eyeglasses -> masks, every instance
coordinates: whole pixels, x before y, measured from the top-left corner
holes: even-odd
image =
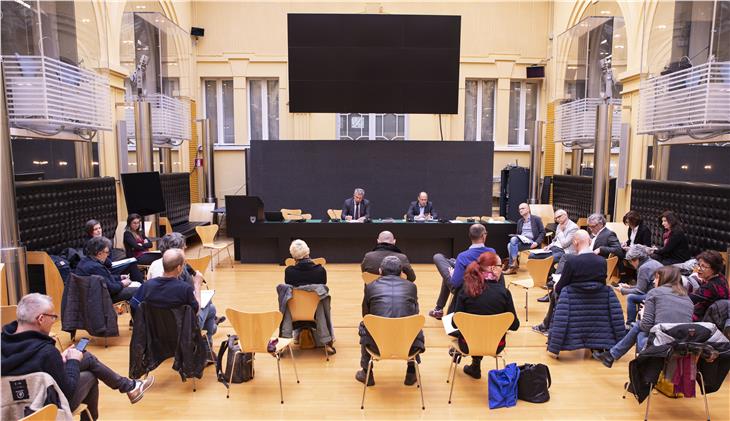
[[[700,263],[696,266],[700,269],[710,269],[711,267],[711,266],[705,263]]]
[[[42,313],[41,315],[44,316],[52,318],[54,322],[59,318],[59,315],[55,314]]]

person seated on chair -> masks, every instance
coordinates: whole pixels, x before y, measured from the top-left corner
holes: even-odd
[[[128,275],[132,281],[140,282],[144,282],[144,277],[136,262],[134,261],[113,267],[112,268],[111,248],[110,250],[110,254],[104,264],[114,275]],[[92,219],[85,223],[85,232],[86,236],[81,251],[85,253],[86,246],[91,238],[104,236],[102,226],[99,221]],[[121,259],[121,255],[115,259],[117,260]]]
[[[661,247],[654,247],[654,255],[651,257],[665,265],[670,265],[685,262],[691,258],[691,254],[689,248],[688,240],[682,228],[682,225],[675,213],[671,211],[665,211],[661,216],[661,224],[664,230],[662,237],[662,243]]]
[[[577,253],[573,244],[573,236],[579,229],[576,223],[569,219],[567,212],[563,209],[559,209],[554,213],[554,218],[557,223],[555,231],[555,237],[552,242],[541,250],[551,252],[539,254],[530,253],[529,259],[544,259],[548,258],[552,255],[554,263],[560,262],[564,255],[569,255]],[[562,265],[556,273],[560,273]]]
[[[395,256],[388,256],[383,259],[380,269],[380,278],[365,286],[362,315],[372,314],[383,317],[394,318],[404,317],[419,314],[417,290],[416,284],[400,277],[402,267],[399,259]],[[365,348],[378,352],[377,345],[361,321],[358,332],[360,337],[361,352],[360,369],[356,374],[356,379],[365,384],[367,371],[370,361],[370,355]],[[408,354],[412,354],[418,351],[425,351],[424,333],[420,331],[414,341]],[[415,384],[417,380],[414,363],[409,361],[404,383],[409,386]],[[375,385],[374,375],[372,369],[367,386]]]
[[[1,338],[1,370],[3,376],[18,376],[38,372],[45,372],[53,378],[68,401],[72,412],[82,403],[86,404],[93,419],[97,419],[99,415],[99,394],[98,381],[100,380],[109,387],[122,393],[126,393],[132,404],[138,402],[154,382],[154,376],[149,376],[143,381],[135,380],[119,375],[100,361],[89,351],[78,351],[73,344],[62,353],[56,348],[54,339],[49,336],[54,323],[59,317],[50,296],[32,293],[22,297],[17,306],[17,320],[3,326]],[[82,413],[81,419],[88,419],[86,413]]]
[[[540,217],[536,215],[531,215],[528,203],[521,203],[518,209],[521,217],[517,222],[517,235],[511,237],[507,246],[509,254],[509,267],[505,274],[515,274],[519,268],[519,252],[524,250],[535,249],[541,245],[545,237],[545,229],[542,221]],[[519,235],[530,241],[529,243],[524,242],[517,236]]]
[[[432,202],[428,200],[428,194],[425,192],[421,192],[418,196],[417,200],[410,203],[406,216],[407,220],[419,220],[421,221],[438,219],[438,214],[434,207]]]
[[[623,218],[623,222],[628,228],[628,239],[622,246],[626,251],[632,244],[638,244],[651,247],[651,231],[647,225],[643,223],[643,221],[640,215],[637,211],[631,210],[625,214]]]
[[[730,294],[728,290],[728,281],[722,273],[724,266],[722,257],[718,251],[711,250],[700,253],[697,257],[698,262],[697,267],[697,275],[699,279],[699,288],[690,292],[689,296],[694,304],[694,310],[693,321],[702,321],[707,310],[715,301],[730,299]]]
[[[485,252],[496,252],[493,248],[485,246],[486,239],[488,234],[484,225],[478,223],[470,226],[469,231],[469,237],[472,244],[468,249],[460,253],[456,259],[450,258],[446,258],[443,254],[438,253],[433,256],[434,263],[442,279],[440,292],[434,309],[429,312],[429,316],[433,317],[439,320],[443,317],[444,312],[443,310],[451,292],[456,296],[462,285],[464,272],[468,264],[478,259],[481,254]],[[453,299],[449,310],[446,314],[451,313],[455,303]]]
[[[107,288],[113,302],[128,301],[133,297],[138,288],[130,286],[132,282],[128,275],[121,275],[113,274],[105,264],[109,257],[111,246],[111,242],[108,238],[101,236],[90,238],[86,244],[85,255],[80,261],[74,270],[75,275],[86,276],[97,275],[102,277],[106,281]]]
[[[314,263],[310,257],[310,250],[307,244],[302,239],[296,239],[291,244],[289,250],[292,257],[295,261],[295,265],[286,267],[285,272],[285,283],[294,287],[298,287],[304,285],[318,284],[327,285],[327,274],[326,270],[322,265]]]
[[[549,295],[549,306],[548,311],[543,321],[540,325],[533,326],[533,330],[544,335],[548,334],[555,306],[563,288],[571,284],[587,282],[592,282],[605,284],[607,276],[607,266],[606,259],[594,253],[591,247],[591,240],[589,234],[584,230],[578,230],[573,236],[573,248],[578,251],[577,255],[566,255],[563,269],[560,279],[555,285],[554,289]]]
[[[617,288],[622,295],[627,295],[627,315],[626,324],[629,325],[636,320],[637,310],[637,306],[644,301],[646,295],[653,287],[654,276],[656,271],[663,266],[663,265],[650,257],[650,248],[640,244],[634,244],[627,249],[625,257],[636,271],[637,275],[637,281],[635,286],[631,286],[626,284],[621,283]]]
[[[514,314],[514,320],[509,330],[515,331],[521,326],[514,307],[513,299],[510,292],[505,286],[498,283],[502,270],[501,260],[494,252],[485,252],[480,255],[478,259],[468,265],[464,275],[464,286],[457,297],[454,312],[462,312],[480,315],[493,315],[508,312]],[[464,366],[464,373],[476,379],[481,377],[480,364],[483,356],[472,356],[472,364]],[[457,330],[456,335],[459,340],[459,348],[465,353],[469,352],[468,345]],[[500,342],[497,353],[501,352],[506,344],[504,336]]]
[[[184,237],[179,233],[165,234],[165,237],[170,236],[166,244],[167,248],[164,252],[161,259],[163,268],[163,275],[149,279],[137,292],[130,302],[133,313],[143,301],[156,308],[170,309],[189,304],[197,315],[200,328],[206,331],[208,342],[212,346],[212,339],[217,330],[217,326],[226,319],[216,317],[216,309],[211,300],[206,306],[201,308],[201,287],[204,281],[202,273],[195,271],[185,262],[184,247]],[[182,244],[178,243],[182,237]]]
[[[371,251],[365,254],[361,264],[361,271],[379,275],[379,269],[383,259],[388,256],[397,256],[401,262],[403,270],[410,282],[415,282],[416,278],[416,274],[412,268],[407,256],[396,246],[396,240],[393,234],[389,231],[381,231],[378,236],[376,247]]]
[[[356,188],[353,193],[353,197],[345,200],[342,208],[341,219],[349,221],[357,221],[362,222],[370,218],[370,202],[366,199],[364,199],[365,191],[361,188]]]
[[[601,213],[593,213],[587,219],[588,227],[592,235],[591,244],[594,254],[599,255],[607,259],[611,254],[622,259],[624,255],[624,251],[616,233],[606,227],[606,219]]]
[[[655,325],[662,323],[691,323],[693,314],[693,303],[683,286],[680,272],[678,268],[671,266],[657,268],[654,278],[658,286],[647,293],[645,297],[643,315],[640,322],[634,322],[632,327],[622,340],[615,345],[609,350],[604,352],[594,351],[592,355],[596,359],[602,362],[605,366],[610,368],[615,360],[620,358],[636,343],[637,354],[645,347],[651,328]]]
[[[148,265],[161,257],[160,253],[147,251],[154,245],[145,235],[142,226],[142,219],[140,215],[133,213],[128,216],[123,238],[124,246],[127,258],[134,257],[140,265]]]

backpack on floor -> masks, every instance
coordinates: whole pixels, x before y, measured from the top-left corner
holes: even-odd
[[[488,374],[488,392],[489,408],[494,409],[502,407],[511,407],[516,405],[518,394],[518,380],[520,376],[520,370],[515,363],[511,363],[501,370],[490,370]]]
[[[551,384],[551,378],[548,366],[541,364],[528,364],[530,363],[519,366],[520,374],[518,382],[518,399],[534,403],[542,403],[546,402],[550,399],[549,388]]]
[[[299,336],[299,345],[300,349],[315,349],[315,343],[313,335],[311,329],[307,328],[301,328]]]
[[[237,335],[228,335],[228,338],[222,342],[216,360],[216,371],[218,380],[228,387],[229,378],[232,383],[240,383],[249,381],[254,378],[253,357],[253,353],[240,353],[241,349],[239,344]],[[222,367],[223,358],[227,353],[225,373],[223,372]],[[233,369],[235,360],[235,372]],[[231,371],[233,371],[233,375],[231,379]],[[235,359],[231,356],[235,354]]]

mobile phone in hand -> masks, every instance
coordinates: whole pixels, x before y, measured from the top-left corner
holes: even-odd
[[[77,350],[80,352],[84,352],[90,340],[89,338],[83,338],[79,340],[79,341],[75,346],[76,350]]]

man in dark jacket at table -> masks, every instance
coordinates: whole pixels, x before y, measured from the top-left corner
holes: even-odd
[[[362,309],[363,317],[368,314],[391,318],[405,317],[419,314],[419,309],[416,284],[400,278],[401,268],[401,261],[395,256],[388,256],[383,259],[380,269],[381,277],[366,286]],[[362,322],[359,326],[359,331],[361,350],[361,370],[356,373],[356,379],[365,384],[368,365],[371,358],[366,348],[378,352],[377,346]],[[404,383],[409,386],[415,384],[417,380],[415,364],[409,361]],[[412,344],[409,354],[419,351],[425,351],[425,339],[421,330]],[[371,370],[367,385],[371,386],[375,384],[373,371]]]
[[[353,193],[353,197],[345,200],[342,209],[341,218],[348,221],[355,221],[362,222],[371,217],[370,212],[370,202],[366,199],[364,199],[365,191],[361,188],[356,188]]]
[[[377,246],[371,251],[366,253],[361,264],[361,271],[379,275],[379,269],[384,258],[388,256],[396,256],[401,262],[402,266],[402,270],[406,275],[407,279],[414,283],[416,279],[416,275],[407,257],[396,245],[396,240],[393,234],[389,231],[382,231],[377,238]]]
[[[412,220],[433,220],[438,219],[438,214],[434,207],[432,202],[428,200],[428,194],[425,192],[420,192],[417,201],[411,202],[406,215],[407,219]]]

